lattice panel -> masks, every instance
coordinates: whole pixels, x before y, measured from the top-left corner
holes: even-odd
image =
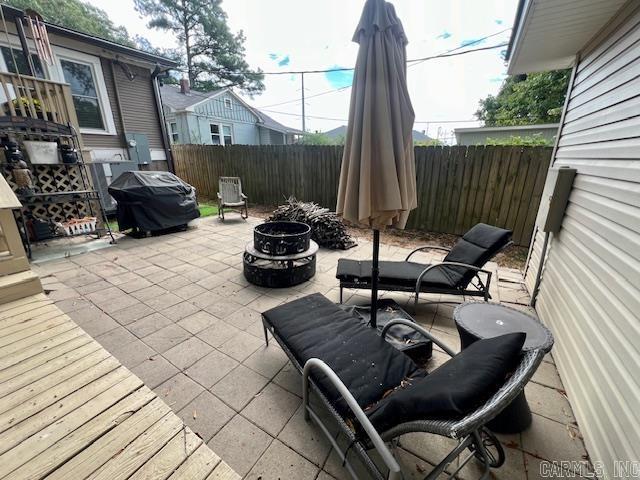
[[[34,176],[34,184],[40,193],[88,190],[93,187],[85,176],[83,184],[83,165],[61,165],[32,165],[31,169]],[[45,219],[50,219],[55,222],[62,222],[74,217],[80,217],[92,215],[91,210],[86,202],[63,202],[58,204],[29,206],[29,210],[36,218]],[[16,192],[18,187],[12,174],[5,171],[4,175],[11,188]],[[100,216],[99,206],[94,201],[93,210],[93,216]]]

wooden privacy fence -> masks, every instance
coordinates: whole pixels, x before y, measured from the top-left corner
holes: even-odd
[[[438,147],[415,147],[418,207],[411,215],[406,228],[435,232],[461,234],[478,222],[484,222],[513,230],[515,244],[527,246],[530,241],[552,151],[550,147],[491,146],[466,146]],[[195,187],[200,198],[216,198],[218,176],[237,176],[242,179],[243,189],[252,204],[279,205],[292,194],[300,200],[311,201],[335,209],[343,146],[294,145],[278,146],[246,146],[174,145],[173,150],[176,174]]]

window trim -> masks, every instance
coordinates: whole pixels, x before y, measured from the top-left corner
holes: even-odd
[[[180,140],[178,126],[176,121],[169,121],[168,124],[168,130],[171,142],[173,144],[179,143]],[[175,130],[174,131],[173,126],[175,126]]]
[[[19,37],[15,34],[9,33],[9,40],[11,40],[11,44],[8,43],[5,34],[0,39],[0,46],[22,50],[20,43]],[[45,75],[45,79],[51,79],[52,71],[52,66],[41,60],[41,64]],[[32,55],[37,55],[35,44],[31,38],[27,38],[27,42],[29,50]],[[3,55],[0,55],[0,70],[4,72],[8,72],[8,68],[4,60]]]
[[[209,122],[209,128],[211,144],[215,145],[226,146],[224,138],[225,136],[224,131],[224,127],[229,127],[231,134],[231,145],[235,145],[235,138],[233,124],[222,123],[214,122]],[[214,144],[212,138],[213,135],[218,135],[220,139],[220,144]],[[214,134],[211,130],[212,125],[218,126],[218,133]]]
[[[61,47],[53,46],[55,61],[55,72],[57,76],[56,81],[66,83],[64,78],[61,60],[65,60],[71,62],[86,65],[90,67],[94,78],[94,82],[100,109],[102,113],[104,129],[100,129],[80,127],[80,133],[85,134],[108,135],[117,135],[114,119],[107,91],[100,59],[99,57],[71,50]]]
[[[223,101],[226,109],[233,110],[233,102],[231,98],[227,97],[225,97]]]

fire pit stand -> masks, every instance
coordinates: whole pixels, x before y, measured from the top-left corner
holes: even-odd
[[[244,276],[249,282],[259,286],[271,288],[282,288],[297,285],[310,279],[315,275],[316,265],[316,254],[319,247],[314,241],[310,240],[310,229],[307,225],[296,222],[268,222],[257,226],[254,230],[254,241],[247,244],[243,256]]]

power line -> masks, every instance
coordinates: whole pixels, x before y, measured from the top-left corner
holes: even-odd
[[[478,122],[478,119],[467,119],[465,120],[417,120],[413,123],[418,124],[434,124],[457,123],[463,123]],[[306,115],[307,118],[311,118],[315,119],[336,121],[343,122],[349,121],[346,119],[327,117],[320,116]],[[293,113],[264,109],[260,109],[265,112],[297,117],[301,117],[302,115]]]
[[[465,50],[461,52],[457,52],[457,50],[482,41],[510,30],[509,28],[485,37],[476,40],[467,44],[442,53],[420,59],[408,60],[407,63],[414,62],[409,67],[417,65],[427,61],[440,58],[456,56],[475,52],[499,48],[508,45],[508,43],[504,43],[486,47],[480,47],[475,49]],[[313,95],[307,96],[306,99],[309,99],[344,90],[351,88],[351,84],[346,86],[321,92]],[[354,68],[343,68],[341,69],[315,70],[297,72],[302,74],[307,73],[332,72],[337,71],[350,71]],[[268,108],[287,104],[300,102],[299,98],[268,105],[256,107],[257,108]],[[295,72],[287,72],[292,74]]]

